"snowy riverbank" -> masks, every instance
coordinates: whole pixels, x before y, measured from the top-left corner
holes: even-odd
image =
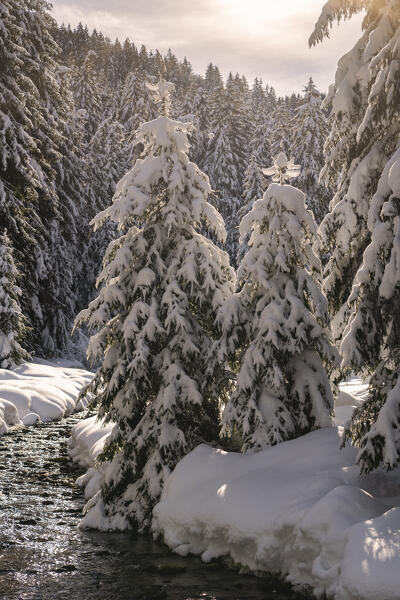
[[[181,555],[189,553],[200,554],[205,562],[221,556],[230,556],[235,562],[257,571],[275,571],[285,574],[292,583],[310,585],[317,595],[324,593],[337,600],[393,600],[399,597],[400,537],[400,470],[387,473],[379,470],[362,477],[355,463],[356,451],[350,447],[340,450],[342,423],[365,397],[365,387],[357,379],[343,385],[337,404],[336,427],[323,429],[256,454],[246,455],[225,452],[201,445],[180,462],[168,481],[160,503],[155,508],[154,530],[162,534],[171,549]],[[91,466],[110,430],[110,425],[105,430],[92,418],[76,425],[70,442],[74,460]],[[94,466],[79,481],[86,489],[86,497],[91,497],[99,486]]]
[[[78,399],[82,387],[88,383],[93,376],[93,374],[80,367],[78,363],[71,361],[59,361],[51,362],[36,358],[33,362],[23,364],[12,370],[0,369],[0,435],[5,434],[10,426],[19,425],[31,425],[40,421],[46,422],[58,420],[71,413],[83,409],[86,405],[85,400]]]

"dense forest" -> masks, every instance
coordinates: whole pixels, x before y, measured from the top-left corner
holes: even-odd
[[[179,61],[170,50],[165,56],[126,39],[122,44],[80,24],[76,29],[55,23],[46,2],[24,2],[9,0],[1,4],[2,35],[0,50],[2,63],[0,97],[0,188],[1,234],[8,235],[7,249],[11,252],[18,272],[15,278],[22,293],[18,298],[22,314],[16,321],[27,351],[46,357],[68,354],[84,357],[86,343],[83,331],[70,336],[75,315],[92,298],[104,251],[116,232],[111,226],[93,234],[89,225],[92,218],[111,203],[116,183],[140,154],[140,149],[132,145],[133,134],[141,124],[157,116],[157,108],[145,83],[157,81],[160,75],[175,84],[171,114],[176,119],[195,122],[196,130],[190,134],[190,157],[209,176],[213,191],[212,202],[224,217],[228,236],[225,246],[234,267],[244,251],[238,245],[240,216],[251,208],[254,200],[261,197],[267,183],[261,171],[281,149],[303,165],[298,185],[307,195],[318,222],[327,211],[330,194],[317,180],[323,163],[323,146],[327,133],[326,111],[321,108],[322,97],[310,77],[302,93],[280,98],[272,87],[258,79],[249,84],[244,76],[230,74],[224,82],[217,65],[210,64],[204,76],[194,73],[188,60]]]

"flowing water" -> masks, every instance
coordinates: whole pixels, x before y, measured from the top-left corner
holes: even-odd
[[[80,472],[68,461],[66,442],[72,426],[79,419],[71,417],[61,422],[38,426],[23,430],[17,429],[0,438],[0,598],[7,600],[273,600],[299,600],[305,598],[277,580],[240,574],[220,562],[205,564],[195,557],[180,558],[174,555],[162,544],[155,542],[149,537],[132,533],[105,533],[82,531],[77,527],[84,502],[81,492],[73,484]]]

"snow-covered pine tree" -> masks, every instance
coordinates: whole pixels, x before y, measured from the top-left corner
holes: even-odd
[[[261,80],[256,79],[253,86],[251,97],[251,105],[250,109],[251,121],[253,125],[251,139],[249,143],[249,154],[254,153],[257,159],[260,169],[262,165],[271,163],[270,139],[270,122],[271,114],[274,110],[270,105],[270,101],[263,89]]]
[[[349,322],[344,332],[341,348],[344,366],[370,378],[368,399],[353,414],[350,427],[345,437],[351,438],[361,449],[357,458],[363,472],[367,472],[383,463],[385,468],[392,469],[400,463],[400,437],[399,433],[400,413],[400,264],[400,147],[386,165],[372,201],[368,223],[371,234],[371,241],[364,253],[362,265],[356,275],[349,303],[352,310]]]
[[[26,321],[21,312],[19,301],[21,291],[17,284],[17,280],[18,272],[13,259],[10,241],[6,233],[3,233],[0,237],[0,368],[4,369],[8,369],[22,362],[30,359],[29,354],[24,350],[20,344],[23,340],[26,329]]]
[[[239,194],[242,195],[242,189],[248,158],[248,151],[252,127],[249,113],[250,95],[246,78],[241,78],[237,73],[234,78],[230,73],[226,84],[226,118],[229,128],[230,143],[233,153],[233,158],[238,174],[239,180],[238,184]]]
[[[238,217],[239,221],[249,212],[252,210],[255,201],[263,197],[265,186],[265,182],[257,155],[254,151],[250,156],[250,160],[245,175],[243,196],[244,204],[240,209],[238,213]],[[248,244],[251,233],[250,231],[241,238],[238,252],[237,263],[240,264],[244,257],[248,249]]]
[[[241,196],[242,181],[240,170],[244,164],[242,154],[237,152],[238,144],[234,140],[233,132],[237,129],[232,125],[238,116],[238,111],[240,107],[237,84],[235,84],[231,74],[229,78],[231,88],[236,90],[231,99],[228,90],[215,84],[211,97],[211,104],[210,133],[204,163],[204,168],[210,178],[210,182],[218,197],[217,207],[224,220],[227,231],[226,249],[229,254],[232,265],[236,264],[238,248],[237,215],[242,203]]]
[[[35,349],[38,353],[48,355],[61,350],[68,330],[68,339],[73,316],[76,312],[76,290],[71,282],[74,276],[69,267],[77,246],[75,220],[76,215],[82,206],[81,191],[77,183],[77,172],[82,170],[77,148],[70,143],[73,139],[69,122],[71,114],[67,88],[63,79],[66,70],[57,63],[58,48],[51,34],[56,24],[48,13],[49,5],[44,1],[11,0],[1,4],[0,77],[0,224],[8,230],[16,260],[21,266],[20,285],[23,293],[19,302],[30,326],[25,343],[30,350]]]
[[[341,347],[344,367],[371,377],[368,400],[355,411],[346,435],[359,448],[358,461],[363,472],[367,472],[381,464],[389,470],[400,463],[400,438],[399,434],[400,412],[399,378],[400,366],[400,333],[398,325],[399,275],[398,267],[400,175],[400,70],[399,66],[400,18],[400,3],[387,1],[360,2],[349,7],[339,3],[331,19],[366,9],[363,25],[364,33],[352,51],[342,58],[336,78],[336,87],[331,91],[332,103],[344,104],[341,124],[335,114],[334,128],[329,139],[331,159],[327,166],[327,175],[331,175],[339,169],[339,156],[343,163],[339,188],[332,205],[332,211],[325,220],[325,240],[336,245],[329,264],[332,270],[326,286],[331,295],[336,288],[340,290],[340,299],[347,300],[345,295],[352,284],[350,297],[339,314],[339,333],[343,331]],[[313,39],[319,39],[329,25],[329,20],[322,14]],[[339,124],[350,148],[348,157],[339,144]],[[349,90],[344,94],[343,85]]]
[[[293,134],[291,144],[291,154],[296,162],[300,163],[302,167],[296,186],[304,192],[308,200],[308,208],[312,210],[317,222],[320,223],[328,211],[330,201],[333,195],[325,186],[319,183],[319,176],[324,163],[323,147],[329,132],[328,121],[325,113],[321,107],[322,98],[315,85],[311,76],[304,90],[304,101],[295,112],[293,120]]]
[[[255,79],[251,96],[251,104],[250,113],[253,126],[252,137],[249,144],[250,157],[245,171],[243,187],[243,204],[238,213],[238,222],[252,209],[255,200],[262,198],[265,190],[265,180],[262,173],[262,165],[269,164],[271,160],[269,137],[269,118],[267,115],[267,95],[263,88],[261,80]],[[250,236],[250,232],[242,239],[238,249],[237,264],[240,264],[248,248],[248,243]]]
[[[125,131],[121,124],[111,118],[106,118],[99,126],[89,145],[86,165],[87,187],[86,194],[88,201],[87,210],[92,218],[101,211],[106,209],[110,204],[110,200],[114,195],[117,183],[128,169],[130,165],[129,157],[131,153],[125,141]],[[82,248],[83,264],[83,270],[88,291],[93,293],[98,272],[101,266],[102,259],[109,244],[116,236],[116,226],[112,223],[108,222],[100,229],[85,239],[84,247]],[[92,300],[88,296],[87,301]]]
[[[16,0],[3,0],[0,4],[0,28],[2,32],[0,39],[0,205],[0,222],[2,228],[6,228],[11,239],[18,244],[18,255],[26,247],[27,259],[32,252],[32,231],[40,221],[38,214],[38,194],[37,190],[40,186],[40,178],[32,163],[32,154],[36,147],[35,141],[31,136],[32,124],[28,108],[30,97],[23,85],[25,79],[20,72],[24,54],[20,13]],[[25,198],[29,199],[30,206],[29,219],[25,216],[24,203]]]
[[[371,376],[368,399],[353,415],[346,437],[359,447],[358,461],[364,473],[382,464],[389,469],[398,465],[400,460],[400,401],[398,376],[400,371],[400,333],[398,325],[399,275],[398,263],[399,225],[399,199],[400,79],[399,58],[400,36],[400,4],[389,0],[351,3],[343,1],[329,3],[323,11],[310,42],[315,43],[324,37],[333,21],[365,9],[364,32],[354,48],[340,60],[335,85],[331,87],[328,98],[333,111],[333,127],[327,143],[328,159],[325,169],[325,179],[339,183],[329,213],[321,225],[326,250],[332,253],[326,269],[325,286],[332,309],[336,312],[337,334],[340,339],[344,367]]]
[[[225,245],[226,249],[229,254],[231,262],[235,265],[238,248],[238,237],[236,232],[237,220],[237,216],[241,203],[238,187],[238,173],[233,160],[233,154],[229,137],[229,131],[226,124],[222,121],[217,127],[215,132],[213,132],[209,140],[208,149],[205,164],[205,169],[209,174],[212,185],[218,198],[216,202],[218,208],[225,222],[228,234]]]
[[[227,254],[198,232],[204,224],[221,241],[226,237],[222,217],[206,200],[211,191],[208,179],[188,158],[187,136],[193,125],[172,120],[168,115],[172,85],[162,80],[152,88],[159,102],[161,116],[140,126],[135,142],[144,146],[142,155],[118,184],[112,205],[93,219],[96,228],[109,218],[124,232],[118,240],[110,244],[98,282],[102,286],[96,299],[77,317],[76,324],[88,323],[89,328],[98,332],[91,339],[88,353],[93,360],[102,362],[90,387],[100,404],[99,415],[116,424],[102,457],[109,461],[102,488],[89,505],[88,522],[92,511],[103,516],[102,526],[116,529],[132,524],[142,528],[150,524],[152,508],[160,496],[164,481],[179,459],[202,440],[212,441],[218,434],[220,404],[225,398],[226,381],[221,378],[221,366],[215,357],[207,358],[218,332],[215,321],[216,313],[233,289],[234,277]]]
[[[191,144],[190,153],[191,160],[197,164],[202,169],[203,167],[209,138],[210,122],[210,114],[209,97],[203,85],[197,85],[193,94],[193,98],[191,102],[190,111],[194,118],[193,122],[195,127],[190,140]]]
[[[365,9],[366,13],[363,23],[363,34],[352,49],[340,59],[335,79],[335,84],[331,86],[324,104],[331,112],[331,130],[325,146],[326,163],[321,173],[321,178],[325,185],[335,191],[330,206],[330,211],[321,224],[320,229],[323,255],[330,257],[324,271],[324,287],[333,317],[332,325],[334,337],[340,340],[349,318],[347,303],[356,273],[362,262],[363,253],[370,241],[370,232],[367,225],[369,209],[380,175],[398,143],[399,128],[395,103],[396,75],[393,62],[391,67],[388,60],[394,51],[393,47],[398,23],[398,3],[362,0],[351,2],[344,0],[329,0],[323,10],[310,39],[310,44],[315,44],[329,34],[329,29],[333,22]]]
[[[89,50],[84,59],[82,65],[77,68],[73,89],[76,108],[85,110],[87,115],[86,126],[86,141],[88,142],[94,134],[104,115],[104,107],[102,101],[102,86],[100,82],[96,67],[97,55],[94,50]]]
[[[280,99],[276,106],[275,110],[271,116],[269,136],[271,156],[277,156],[281,152],[288,154],[290,150],[291,142],[291,121],[293,117],[293,113],[291,113],[283,99]]]
[[[146,91],[145,80],[145,73],[140,67],[127,75],[116,108],[116,119],[126,128],[127,132],[135,132],[143,122],[150,120],[154,113],[154,109]]]
[[[127,159],[132,163],[138,156],[140,149],[134,146],[133,142],[137,130],[143,123],[153,119],[156,115],[156,108],[146,89],[145,78],[145,73],[140,67],[127,75],[123,86],[117,104],[115,112],[115,120],[118,120],[124,127],[126,134],[126,143],[129,147],[129,152]]]
[[[274,159],[274,167],[265,171],[267,175],[274,174],[273,181],[261,199],[255,202],[253,208],[240,222],[240,232],[242,240],[250,232],[249,249],[238,270],[237,292],[227,300],[219,314],[223,335],[219,356],[230,360],[234,370],[238,370],[237,388],[230,397],[223,414],[223,434],[237,432],[242,440],[242,451],[258,450],[330,424],[333,410],[333,396],[329,376],[338,358],[337,351],[331,343],[326,299],[321,289],[321,264],[313,249],[317,228],[312,215],[305,207],[305,196],[299,189],[283,184],[286,178],[298,175],[299,168],[281,154]]]

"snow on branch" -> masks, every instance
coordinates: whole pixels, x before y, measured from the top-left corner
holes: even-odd
[[[267,176],[272,176],[272,181],[277,183],[284,184],[285,181],[298,176],[300,173],[301,165],[295,165],[293,159],[288,160],[286,156],[282,151],[276,157],[272,157],[273,163],[274,163],[272,167],[266,169],[262,169],[263,174]]]
[[[316,23],[313,31],[309,39],[309,47],[314,46],[318,43],[322,42],[325,37],[329,37],[329,31],[335,21],[339,22],[342,18],[349,19],[354,14],[361,11],[366,8],[368,4],[368,0],[328,0],[322,8],[320,16]]]
[[[171,103],[171,94],[175,88],[174,84],[165,80],[161,77],[159,81],[156,84],[146,83],[146,87],[153,92],[154,99],[155,103],[159,105],[159,111],[161,115],[168,116],[170,111]]]

